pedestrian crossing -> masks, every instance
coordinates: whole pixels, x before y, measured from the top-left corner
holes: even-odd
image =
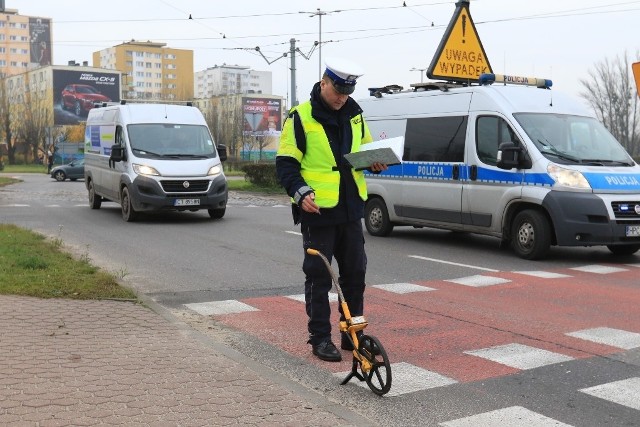
[[[488,271],[482,274],[443,280],[370,284],[367,289],[367,316],[372,332],[385,346],[391,363],[394,384],[386,397],[394,398],[449,386],[505,376],[540,368],[558,366],[598,356],[607,356],[640,348],[640,314],[637,309],[640,298],[640,287],[635,285],[640,263],[613,266],[594,264],[555,270],[512,271],[508,272]],[[350,371],[350,361],[334,364],[321,363],[309,356],[304,328],[294,332],[286,318],[304,318],[304,294],[184,304],[187,309],[251,334],[329,371],[338,379],[343,379]],[[556,426],[568,425],[523,406],[508,406],[498,409],[444,422],[440,426]],[[640,410],[640,377],[633,376],[620,380],[600,383],[577,391],[583,395]],[[619,288],[625,292],[604,291],[600,281],[603,275],[616,276],[606,288]],[[365,382],[351,381],[347,387],[367,387]],[[597,306],[599,311],[587,310],[580,304]],[[338,295],[332,292],[329,299],[337,303]]]

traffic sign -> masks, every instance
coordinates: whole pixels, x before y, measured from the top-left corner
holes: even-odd
[[[427,76],[432,79],[445,79],[451,81],[467,82],[471,80],[477,81],[480,75],[486,73],[493,73],[490,64],[478,35],[469,11],[469,0],[461,0],[456,3],[456,9],[427,72]]]
[[[635,80],[637,90],[639,97],[640,95],[640,62],[638,62],[632,64],[632,68]]]

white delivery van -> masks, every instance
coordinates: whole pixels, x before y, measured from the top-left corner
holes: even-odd
[[[359,101],[374,139],[405,136],[403,164],[390,167],[384,174],[366,174],[369,195],[365,213],[365,227],[373,236],[386,236],[398,225],[446,229],[495,236],[510,244],[519,256],[526,259],[543,258],[551,245],[568,246],[606,245],[613,254],[631,255],[640,249],[640,168],[601,123],[577,101],[550,89],[551,81],[489,74],[482,76],[478,85],[415,84],[413,91],[371,90],[373,97]],[[522,83],[533,82],[533,87],[503,83],[508,81]]]
[[[226,146],[216,145],[201,112],[189,104],[183,105],[122,103],[118,105],[107,105],[91,109],[87,118],[85,136],[85,184],[89,194],[89,201],[91,209],[99,209],[103,201],[112,201],[121,204],[123,220],[134,221],[140,212],[164,210],[192,211],[207,209],[211,218],[222,218],[225,213],[228,196],[228,188],[221,161],[226,159]]]

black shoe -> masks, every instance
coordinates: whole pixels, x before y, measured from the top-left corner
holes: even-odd
[[[354,349],[349,336],[345,333],[341,333],[341,350],[353,351]],[[375,355],[380,355],[380,350],[376,343],[368,340],[366,344],[373,343],[373,349],[368,348],[368,345],[364,348]],[[363,332],[356,332],[359,342],[363,334]]]
[[[329,339],[319,344],[312,346],[313,350],[313,354],[322,360],[332,362],[339,362],[343,359],[341,355],[334,344]]]

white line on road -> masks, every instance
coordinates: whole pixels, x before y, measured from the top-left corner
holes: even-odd
[[[293,234],[296,235],[301,236],[302,234],[303,233],[292,231],[285,231],[285,233]]]
[[[498,272],[501,270],[498,270],[482,267],[465,264],[452,262],[448,261],[431,258],[414,255],[409,255],[409,257],[423,260],[441,263],[453,265],[470,268],[486,271],[494,272]]]

